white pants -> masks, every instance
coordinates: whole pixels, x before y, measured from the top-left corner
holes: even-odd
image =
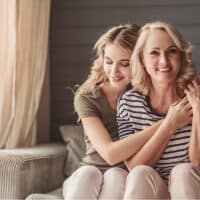
[[[125,188],[126,180],[128,173],[128,172],[122,169],[117,167],[113,167],[109,169],[103,174],[102,173],[99,169],[93,166],[82,166],[73,173],[69,178],[64,181],[63,186],[63,195],[65,200],[94,200],[98,199],[103,200],[118,200],[123,199]]]
[[[124,198],[125,200],[144,199],[171,199],[175,200],[179,199],[183,200],[194,199],[200,199],[200,167],[194,167],[189,163],[183,163],[175,166],[171,171],[169,183],[167,184],[160,176],[152,167],[143,165],[137,166],[131,170],[127,177],[126,188]]]

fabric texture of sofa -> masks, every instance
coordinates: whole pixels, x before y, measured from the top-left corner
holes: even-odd
[[[62,192],[62,186],[63,182],[72,172],[78,168],[80,160],[84,154],[85,148],[83,140],[83,134],[82,127],[78,126],[70,125],[65,125],[60,128],[65,143],[55,143],[39,145],[32,147],[21,148],[4,150],[0,150],[0,199],[26,199],[30,200],[59,199],[63,199]]]

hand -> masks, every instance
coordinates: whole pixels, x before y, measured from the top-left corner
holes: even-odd
[[[192,109],[190,104],[186,97],[184,97],[184,98],[179,101],[178,101],[171,105],[169,109],[167,114],[166,119],[168,122],[171,127],[172,125],[172,129],[173,127],[175,132],[178,129],[183,127],[192,121]]]
[[[193,80],[189,85],[188,83],[186,90],[185,88],[184,92],[186,95],[191,106],[192,106],[193,110],[196,109],[200,109],[200,85],[198,80]]]

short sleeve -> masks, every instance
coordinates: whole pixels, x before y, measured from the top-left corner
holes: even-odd
[[[96,116],[99,117],[99,113],[98,110],[93,101],[89,96],[83,95],[77,94],[79,95],[75,95],[74,102],[74,106],[75,110],[77,113],[80,119],[88,117],[92,117]]]
[[[123,97],[126,95],[124,95],[119,99],[118,103],[117,114],[117,121],[119,137],[122,138],[127,137],[129,135],[134,133],[133,122],[132,123],[129,116],[129,112],[127,106],[126,98]]]

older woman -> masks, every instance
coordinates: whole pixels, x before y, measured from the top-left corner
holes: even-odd
[[[134,88],[123,95],[119,102],[117,117],[120,137],[123,138],[133,133],[135,134],[139,131],[147,129],[153,123],[162,120],[161,124],[154,134],[135,155],[126,160],[126,164],[130,171],[127,180],[124,199],[157,199],[167,198],[194,199],[200,198],[200,172],[199,167],[200,157],[200,126],[199,122],[200,116],[200,88],[197,81],[192,81],[186,90],[186,85],[191,81],[194,75],[194,66],[191,57],[191,47],[183,38],[179,32],[175,28],[168,24],[163,22],[155,22],[146,24],[142,27],[132,57],[132,73],[133,77],[132,84]],[[170,180],[167,179],[170,174]]]

